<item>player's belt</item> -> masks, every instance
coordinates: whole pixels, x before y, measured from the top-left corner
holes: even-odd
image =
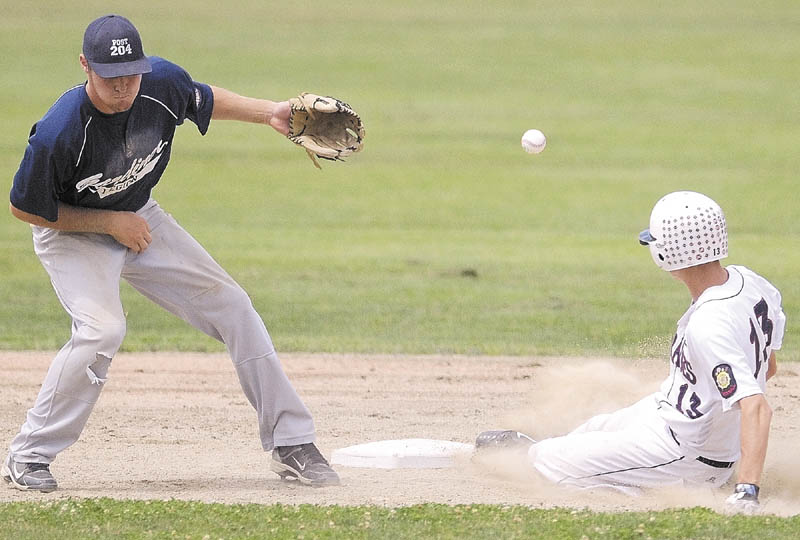
[[[728,462],[718,461],[706,458],[700,456],[695,459],[701,462],[712,467],[718,468],[725,469],[731,468],[736,462]]]
[[[697,456],[696,460],[701,462],[712,467],[723,469],[728,469],[732,467],[736,462],[728,462],[718,461],[707,458],[701,456]],[[677,438],[672,428],[668,427],[670,434],[675,442],[680,446],[680,443]]]

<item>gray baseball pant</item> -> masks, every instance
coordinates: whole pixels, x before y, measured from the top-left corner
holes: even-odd
[[[34,249],[49,276],[59,299],[72,320],[72,336],[53,360],[34,405],[28,412],[22,428],[10,445],[11,455],[17,462],[51,463],[58,453],[77,441],[102,390],[111,361],[121,345],[126,332],[126,323],[119,291],[119,282],[122,277],[146,297],[227,346],[244,393],[257,412],[261,442],[264,449],[314,442],[315,432],[312,417],[283,371],[267,329],[247,294],[177,222],[152,199],[137,213],[148,221],[153,241],[143,253],[136,254],[107,235],[90,233],[69,233],[41,227],[33,227]]]

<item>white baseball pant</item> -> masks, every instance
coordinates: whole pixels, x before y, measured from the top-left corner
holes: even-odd
[[[671,433],[669,427],[658,413],[658,404],[653,394],[636,403],[613,413],[597,415],[566,435],[543,440],[531,446],[528,453],[528,461],[547,479],[558,484],[582,488],[609,487],[635,494],[636,488],[678,485],[701,485],[716,487],[723,485],[732,475],[733,469],[715,467],[697,460],[698,455],[687,448],[681,447]]]

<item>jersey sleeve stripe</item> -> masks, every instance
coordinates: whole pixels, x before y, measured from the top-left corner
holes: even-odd
[[[78,158],[76,162],[76,168],[79,164],[85,147],[85,145],[87,138],[87,133],[88,127],[92,120],[92,119],[91,115],[88,119],[86,124],[84,128],[84,138]]]
[[[177,115],[168,108],[164,103],[157,99],[147,95],[142,94],[141,97],[149,99],[159,104],[167,110],[176,120],[178,119]]]
[[[78,88],[82,87],[86,83],[82,83],[75,86],[65,91],[56,99],[56,103],[68,93]]]

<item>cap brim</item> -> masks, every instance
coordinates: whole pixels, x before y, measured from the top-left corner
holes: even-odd
[[[144,58],[130,62],[118,63],[108,63],[106,64],[93,62],[89,62],[90,67],[96,74],[102,78],[111,78],[148,73],[153,71],[148,57]]]
[[[648,246],[652,242],[656,240],[651,234],[649,229],[646,229],[639,234],[639,243],[644,246]]]

